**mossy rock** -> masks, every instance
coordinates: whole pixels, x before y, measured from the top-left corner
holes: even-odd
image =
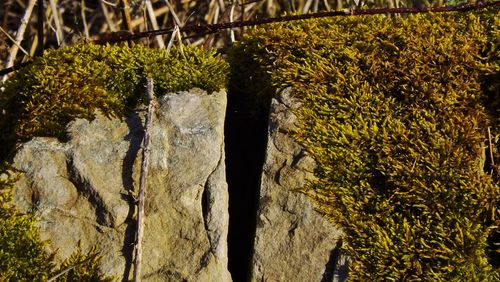
[[[95,111],[99,110],[108,116],[123,117],[128,110],[144,100],[145,96],[145,82],[147,77],[153,77],[156,96],[197,87],[210,92],[217,91],[225,87],[228,66],[226,62],[212,51],[205,52],[198,48],[175,48],[170,51],[146,48],[139,45],[135,47],[102,46],[91,44],[81,44],[46,52],[43,57],[37,59],[29,66],[21,70],[5,83],[5,92],[0,95],[0,126],[0,142],[7,144],[0,153],[0,157],[10,153],[15,142],[28,139],[34,136],[49,136],[64,137],[66,124],[76,118],[93,118]]]
[[[350,281],[498,281],[500,277],[487,258],[487,237],[494,232],[499,218],[497,208],[500,198],[500,185],[491,175],[483,172],[485,139],[488,125],[498,131],[498,110],[485,103],[493,93],[499,93],[498,82],[493,79],[500,74],[500,14],[498,8],[476,12],[416,15],[396,17],[370,16],[321,19],[274,24],[250,30],[230,53],[234,81],[243,81],[238,84],[242,92],[255,93],[257,99],[268,101],[278,90],[291,86],[303,105],[296,112],[301,124],[294,137],[316,161],[318,180],[304,187],[302,192],[310,196],[319,211],[345,230],[344,250],[352,259]]]
[[[0,163],[0,281],[45,281],[57,277],[57,281],[116,281],[115,277],[111,277],[101,273],[100,264],[101,257],[97,248],[92,248],[87,252],[83,252],[79,245],[75,252],[58,266],[55,260],[55,255],[46,251],[47,242],[41,239],[40,230],[36,218],[33,214],[23,214],[17,211],[11,202],[14,185],[18,178],[18,174],[8,164]]]
[[[90,44],[83,44],[46,52],[43,57],[37,59],[29,66],[21,70],[6,82],[4,92],[0,94],[0,168],[0,281],[22,281],[29,280],[44,281],[57,275],[57,281],[113,281],[115,277],[109,277],[102,274],[99,268],[101,258],[97,249],[92,249],[85,253],[80,248],[58,267],[54,259],[54,255],[46,253],[45,248],[47,243],[40,238],[40,229],[34,216],[30,214],[21,214],[11,204],[12,190],[17,174],[4,161],[15,152],[16,143],[27,140],[34,136],[42,136],[65,137],[65,128],[68,122],[77,118],[93,119],[97,109],[109,117],[124,118],[128,111],[144,101],[146,95],[145,84],[147,76],[153,78],[156,97],[197,87],[210,93],[225,88],[228,66],[226,62],[212,51],[206,52],[196,48],[172,49],[169,53],[165,50],[149,49],[138,45],[134,48],[111,46],[101,46]]]

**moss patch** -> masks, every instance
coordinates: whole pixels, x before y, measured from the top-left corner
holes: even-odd
[[[0,164],[0,281],[45,281],[58,275],[57,281],[115,281],[115,278],[102,274],[99,267],[101,258],[96,248],[92,248],[87,252],[83,252],[79,245],[75,252],[57,268],[54,254],[47,253],[45,249],[47,242],[41,239],[40,232],[35,216],[31,214],[23,214],[17,211],[11,203],[13,186],[18,177],[18,173],[5,164]]]
[[[21,70],[4,85],[6,89],[0,96],[0,274],[0,281],[20,281],[29,280],[44,281],[70,268],[57,281],[114,281],[113,277],[102,275],[99,268],[101,258],[95,248],[86,253],[79,248],[57,269],[54,256],[45,252],[46,242],[41,240],[39,228],[33,215],[19,213],[11,204],[11,190],[16,179],[15,174],[3,161],[15,152],[15,144],[35,136],[45,136],[64,137],[66,124],[77,118],[93,119],[96,109],[111,117],[124,117],[127,111],[143,101],[145,97],[145,81],[148,76],[154,78],[156,97],[166,94],[198,87],[210,93],[225,88],[228,67],[227,63],[213,52],[205,52],[195,48],[173,49],[168,54],[165,50],[149,49],[138,45],[134,48],[86,44],[73,46],[47,52],[44,56],[35,60],[33,64]]]
[[[301,121],[301,129],[293,135],[314,158],[319,166],[316,172],[320,179],[304,188],[302,192],[310,196],[319,211],[345,229],[345,250],[352,258],[350,281],[484,281],[500,279],[488,261],[485,250],[490,228],[499,217],[496,209],[500,198],[500,186],[490,175],[483,172],[483,149],[487,126],[498,126],[496,110],[487,111],[485,88],[492,94],[500,91],[494,79],[500,72],[499,9],[478,12],[420,15],[392,18],[379,16],[334,18],[277,24],[251,30],[232,52],[233,65],[238,69],[238,62],[244,60],[247,68],[242,75],[233,73],[242,88],[252,87],[261,100],[267,100],[278,90],[291,85],[304,104],[296,113]]]
[[[227,72],[227,63],[213,52],[204,52],[197,48],[172,49],[169,53],[163,50],[145,48],[139,45],[133,48],[112,46],[102,46],[90,44],[83,44],[47,52],[43,57],[36,59],[34,63],[18,72],[15,76],[6,82],[6,91],[0,95],[0,113],[6,112],[0,116],[0,142],[11,145],[18,140],[25,140],[34,136],[64,136],[66,123],[76,118],[93,118],[96,109],[107,115],[122,117],[128,108],[136,106],[145,96],[145,80],[148,75],[154,79],[156,96],[161,96],[167,93],[198,87],[209,92],[213,92],[225,87]]]
[[[30,280],[43,281],[49,279],[51,269],[55,266],[52,264],[53,256],[48,254],[43,250],[46,243],[41,240],[40,233],[33,216],[18,213],[9,203],[12,197],[11,192],[14,183],[17,177],[13,171],[7,169],[4,165],[0,165],[0,260],[0,281],[15,281]]]

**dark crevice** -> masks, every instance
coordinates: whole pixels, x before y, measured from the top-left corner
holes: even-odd
[[[103,200],[100,195],[93,190],[90,183],[79,173],[75,167],[73,158],[68,158],[67,162],[66,162],[69,179],[68,179],[75,187],[80,193],[88,198],[89,202],[93,207],[95,211],[96,219],[97,223],[101,225],[112,227],[114,226],[114,219],[111,213],[106,209],[105,204]]]
[[[256,228],[256,221],[261,173],[264,160],[267,137],[267,110],[263,109],[259,110],[245,108],[243,95],[248,97],[254,93],[248,94],[237,92],[233,89],[228,95],[228,105],[225,126],[226,174],[228,184],[229,196],[229,221],[228,244],[228,266],[234,282],[247,282],[250,278],[254,239]]]
[[[125,266],[122,281],[129,281],[128,277],[130,274],[133,262],[133,253],[135,240],[136,222],[134,215],[136,206],[135,199],[133,196],[134,188],[133,171],[134,163],[140,150],[144,134],[144,129],[140,118],[137,112],[132,112],[130,116],[125,120],[129,129],[129,134],[125,136],[125,140],[129,141],[130,145],[123,160],[122,167],[122,181],[126,194],[121,195],[123,200],[127,201],[129,208],[125,223],[126,224],[126,228],[123,240],[123,246],[121,252],[125,259]]]
[[[208,234],[209,230],[207,219],[208,213],[209,195],[210,197],[208,190],[210,189],[206,186],[208,186],[208,180],[207,180],[203,189],[201,200],[202,214],[202,215],[205,231],[207,233],[207,237],[210,244],[211,246],[212,244],[212,243]],[[210,247],[213,248],[213,246]]]
[[[339,263],[339,259],[341,254],[342,241],[340,239],[336,244],[335,248],[330,252],[329,260],[327,262],[325,266],[325,270],[322,277],[321,282],[329,282],[334,281],[334,279],[335,273],[340,271],[336,269]],[[339,281],[343,281],[345,280],[341,280]]]

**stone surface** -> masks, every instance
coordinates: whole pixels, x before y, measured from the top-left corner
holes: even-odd
[[[296,116],[290,111],[301,105],[291,97],[291,89],[286,89],[272,100],[270,112],[267,149],[261,181],[260,197],[257,215],[257,224],[252,263],[251,281],[281,281],[296,282],[345,281],[346,261],[339,253],[341,231],[335,227],[314,210],[313,206],[304,194],[297,192],[308,181],[314,178],[315,161],[292,138],[290,132],[296,130]]]
[[[223,133],[226,104],[226,92],[208,94],[196,88],[191,91],[168,95],[159,99],[154,117],[151,138],[152,143],[146,200],[142,274],[144,281],[231,281],[227,266],[228,198],[224,162],[224,137]],[[124,120],[109,119],[99,114],[94,121],[79,119],[68,125],[68,142],[61,142],[52,138],[35,138],[23,145],[14,160],[14,167],[26,173],[16,184],[15,202],[22,211],[34,211],[40,220],[43,238],[50,240],[49,250],[59,250],[57,259],[61,260],[72,254],[79,241],[84,249],[97,245],[103,256],[102,267],[105,273],[128,278],[134,270],[131,266],[135,227],[135,206],[130,193],[137,190],[141,156],[141,144],[143,136],[143,111],[139,111]]]

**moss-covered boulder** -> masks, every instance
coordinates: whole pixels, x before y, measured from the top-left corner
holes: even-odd
[[[97,109],[109,117],[124,117],[127,111],[145,100],[145,82],[147,77],[153,78],[155,85],[155,95],[159,96],[196,87],[212,92],[225,88],[227,64],[222,58],[211,51],[207,52],[197,48],[172,49],[168,52],[164,50],[147,48],[139,45],[135,47],[103,46],[91,44],[81,44],[47,52],[43,57],[37,59],[29,66],[21,70],[4,84],[5,92],[0,95],[0,142],[6,145],[0,148],[0,157],[4,157],[11,152],[16,141],[29,139],[34,136],[49,136],[64,137],[66,123],[77,118],[92,119]]]
[[[194,48],[173,49],[169,52],[141,47],[100,46],[89,44],[73,46],[47,52],[6,82],[4,92],[0,94],[0,161],[12,161],[10,168],[21,174],[16,178],[1,174],[10,170],[0,169],[0,280],[19,281],[29,280],[44,281],[63,272],[57,281],[109,281],[109,277],[101,275],[128,276],[131,268],[134,233],[134,200],[131,195],[137,182],[139,164],[138,153],[144,133],[141,121],[142,111],[135,111],[146,95],[145,82],[147,77],[153,77],[155,94],[159,101],[152,134],[152,151],[150,173],[150,200],[147,206],[145,252],[149,254],[144,267],[144,279],[167,280],[171,278],[204,281],[213,276],[217,281],[228,281],[226,236],[227,232],[227,193],[224,170],[223,127],[226,104],[225,88],[227,63],[214,53]]]
[[[350,281],[393,281],[408,280],[431,281],[486,281],[498,279],[498,275],[488,259],[487,238],[497,229],[500,188],[490,171],[484,172],[485,162],[484,152],[487,129],[498,130],[498,109],[491,109],[492,104],[498,105],[498,84],[495,80],[500,70],[499,49],[499,10],[493,9],[479,12],[418,15],[397,17],[371,16],[312,20],[278,24],[252,29],[232,52],[235,80],[246,80],[240,86],[244,92],[253,89],[260,100],[267,101],[280,89],[290,86],[302,106],[294,111],[300,122],[299,128],[291,134],[317,163],[317,179],[304,186],[301,192],[310,196],[318,211],[345,231],[343,251],[351,257]]]

